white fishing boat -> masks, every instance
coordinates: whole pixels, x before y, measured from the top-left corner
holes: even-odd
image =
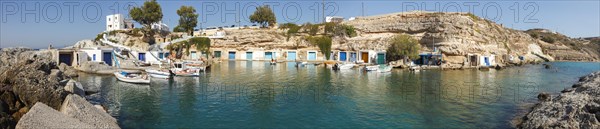
[[[149,69],[144,70],[148,73],[148,75],[154,78],[168,79],[171,78],[171,72],[168,70],[161,70]]]
[[[146,76],[148,75],[138,74],[134,74],[121,71],[122,72],[114,72],[115,77],[120,81],[131,83],[142,84],[148,84],[150,83],[150,79]]]
[[[378,68],[378,72],[384,73],[387,72],[391,72],[392,68],[392,66],[385,65],[381,65],[379,69]]]
[[[339,66],[339,69],[342,70],[347,69],[351,69],[355,66],[357,65],[355,64],[343,64]]]
[[[415,72],[419,72],[421,68],[418,66],[413,66],[409,68],[409,71]]]
[[[174,68],[171,69],[172,72],[177,76],[182,76],[193,77],[200,76],[200,70],[199,68],[191,67],[187,66],[187,63],[183,62],[177,62],[175,63],[174,64]]]
[[[379,66],[367,66],[363,69],[366,71],[375,71],[379,70]]]

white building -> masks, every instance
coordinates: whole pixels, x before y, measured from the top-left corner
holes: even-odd
[[[151,24],[151,29],[157,30],[160,31],[170,31],[168,26],[166,24],[162,23],[162,21],[157,22],[159,23],[155,23]]]
[[[344,21],[344,17],[338,16],[327,16],[325,19],[325,20],[327,23],[332,22],[339,23]]]
[[[122,30],[126,29],[130,29],[134,27],[133,25],[133,21],[132,23],[131,20],[124,19],[126,18],[121,14],[115,14],[111,15],[108,15],[106,18],[106,31]]]

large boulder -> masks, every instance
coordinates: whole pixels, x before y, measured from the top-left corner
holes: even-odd
[[[20,129],[43,128],[95,128],[95,127],[81,121],[77,119],[69,117],[66,115],[57,111],[50,107],[42,103],[38,102],[31,109],[28,113],[26,113],[16,125],[15,128]]]
[[[73,94],[74,94],[78,95],[83,96],[85,95],[85,91],[84,91],[82,86],[81,83],[78,82],[74,80],[69,80],[65,87],[64,86],[65,91],[67,91]]]
[[[91,125],[96,128],[119,128],[116,119],[111,116],[88,102],[80,96],[71,94],[67,96],[64,102],[60,111],[70,117],[76,118],[84,123]]]
[[[59,66],[59,70],[63,72],[64,75],[68,77],[73,78],[78,76],[77,70],[72,67],[65,64],[66,63],[61,63]]]

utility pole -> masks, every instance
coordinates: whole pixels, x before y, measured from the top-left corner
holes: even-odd
[[[324,1],[326,0],[322,0],[322,9],[323,19],[323,23],[327,22],[326,21],[326,20],[325,17],[326,19],[325,12],[325,6]]]

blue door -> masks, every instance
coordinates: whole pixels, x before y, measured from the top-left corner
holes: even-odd
[[[484,61],[486,66],[490,66],[489,60],[488,57],[484,57]]]
[[[287,56],[287,60],[296,60],[296,52],[289,51],[291,52],[288,52]]]
[[[316,52],[309,52],[308,55],[308,60],[316,60]]]
[[[357,54],[353,52],[354,53],[351,53],[350,57],[350,61],[353,62],[355,62],[357,57]]]
[[[112,53],[110,52],[104,52],[102,57],[104,62],[110,66],[112,66]]]
[[[347,60],[347,56],[346,58],[347,54],[346,52],[340,52],[340,61],[346,61]]]
[[[253,59],[252,52],[246,52],[246,59],[248,60],[252,60]]]
[[[235,53],[237,52],[229,52],[229,58],[230,60],[234,60],[235,58]]]
[[[160,59],[164,59],[165,55],[164,57],[164,53],[160,52],[159,53],[159,57]]]
[[[146,61],[145,54],[146,53],[139,53],[138,56],[139,60],[142,61]]]
[[[71,58],[71,54],[59,54],[59,59],[61,63],[64,63],[68,65],[69,66],[71,66],[72,59]]]
[[[265,58],[266,60],[270,60],[273,59],[273,53],[271,52],[265,52]]]
[[[170,54],[167,52],[164,54],[165,59],[166,58],[168,58]]]

